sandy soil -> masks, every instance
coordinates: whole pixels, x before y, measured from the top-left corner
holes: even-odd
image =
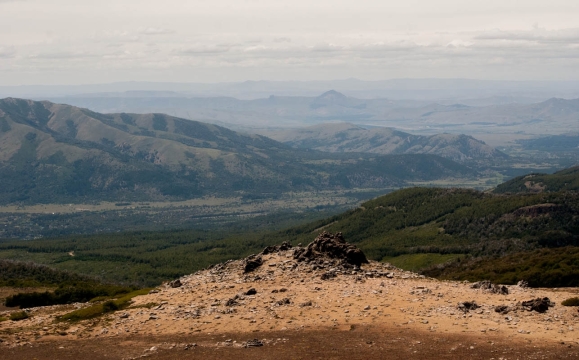
[[[111,358],[126,359],[144,356],[161,359],[182,358],[273,358],[280,359],[315,358],[332,359],[383,358],[437,358],[534,359],[579,358],[579,315],[577,308],[560,306],[561,301],[577,294],[577,289],[530,289],[510,285],[508,296],[472,288],[470,283],[440,281],[397,269],[387,264],[372,262],[361,269],[333,272],[336,276],[323,281],[320,275],[336,269],[332,263],[318,265],[297,262],[293,257],[293,250],[289,250],[263,256],[263,265],[248,274],[244,272],[244,261],[231,261],[180,279],[181,286],[173,288],[168,283],[148,295],[135,298],[131,308],[106,315],[100,318],[73,323],[55,321],[57,316],[87,305],[81,304],[30,309],[32,318],[17,322],[5,321],[0,323],[0,349],[5,359],[35,358]],[[524,300],[547,297],[556,305],[543,313],[523,309],[519,303]],[[481,307],[467,312],[457,309],[457,303],[473,300]],[[256,348],[244,348],[245,342],[255,338],[263,342],[263,346]],[[495,311],[497,305],[509,305],[509,312],[501,314]]]

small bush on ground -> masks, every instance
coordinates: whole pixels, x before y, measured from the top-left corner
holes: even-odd
[[[107,313],[112,312],[126,308],[131,304],[131,299],[137,296],[149,294],[150,289],[141,289],[127,294],[115,300],[110,300],[100,304],[96,304],[89,307],[73,311],[60,317],[60,321],[77,321],[89,319],[97,317]]]
[[[563,301],[562,304],[564,306],[579,306],[579,297],[572,297],[574,298],[570,298]]]
[[[25,311],[19,311],[21,312],[16,312],[11,314],[10,316],[10,320],[15,321],[23,320],[28,318],[30,317],[28,313]]]

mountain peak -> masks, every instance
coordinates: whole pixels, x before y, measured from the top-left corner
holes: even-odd
[[[341,93],[334,90],[330,90],[317,97],[317,99],[324,100],[331,100],[333,101],[338,100],[343,100],[347,99],[347,96]]]

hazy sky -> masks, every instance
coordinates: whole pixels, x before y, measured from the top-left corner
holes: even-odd
[[[129,80],[154,81],[211,82],[253,80],[317,80],[355,77],[368,80],[411,77],[541,80],[579,80],[579,0],[397,0],[162,0],[0,0],[0,85],[97,83]]]

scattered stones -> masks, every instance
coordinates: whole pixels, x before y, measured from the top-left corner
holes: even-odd
[[[184,346],[184,350],[188,350],[197,346],[197,344],[195,343],[191,343],[193,344],[187,344]]]
[[[551,302],[549,298],[545,297],[546,298],[538,298],[531,300],[521,302],[521,306],[525,309],[529,311],[535,311],[541,313],[547,312],[546,311],[550,308],[548,307],[553,307],[555,304]]]
[[[528,288],[529,286],[528,282],[524,280],[520,280],[517,284],[518,287],[523,288]]]
[[[180,280],[181,279],[177,279],[175,280],[170,282],[169,284],[171,288],[178,288],[182,286],[182,284]]]
[[[457,308],[462,311],[466,313],[471,310],[475,310],[481,307],[474,301],[465,301],[467,302],[462,302],[458,303]]]
[[[263,265],[263,260],[261,256],[252,255],[252,256],[247,257],[245,261],[244,272],[246,273],[254,271],[262,265]]]

